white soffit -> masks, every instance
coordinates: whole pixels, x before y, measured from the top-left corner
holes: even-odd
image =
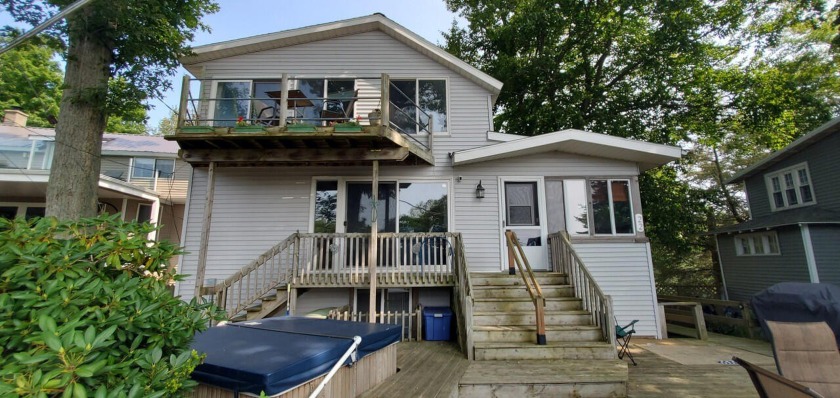
[[[262,51],[291,46],[367,32],[379,30],[472,81],[491,92],[495,100],[502,87],[502,83],[407,29],[381,14],[377,13],[372,15],[278,32],[194,47],[193,55],[185,57],[180,60],[184,67],[195,76],[201,75],[197,64],[218,59]]]
[[[578,130],[571,129],[500,143],[478,148],[454,152],[454,165],[462,165],[547,152],[556,151],[603,158],[623,160],[638,163],[641,172],[667,163],[680,158],[682,153],[681,148],[673,146],[652,143]]]

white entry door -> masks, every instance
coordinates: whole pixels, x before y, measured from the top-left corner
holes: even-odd
[[[500,178],[500,188],[502,224],[501,232],[503,245],[502,252],[503,264],[505,268],[509,267],[505,231],[514,231],[532,268],[536,270],[548,270],[549,266],[547,246],[547,228],[545,220],[545,204],[543,180],[539,177],[532,177],[528,178]]]

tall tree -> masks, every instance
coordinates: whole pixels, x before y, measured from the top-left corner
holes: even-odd
[[[18,107],[29,115],[28,125],[38,127],[49,127],[58,116],[61,93],[60,87],[62,80],[62,73],[58,62],[54,59],[56,52],[53,48],[45,44],[40,39],[34,39],[0,56],[0,109],[9,109],[13,107]],[[0,39],[0,43],[7,42],[7,38],[16,36],[16,32],[8,31]]]
[[[199,21],[204,14],[215,12],[219,7],[210,0],[96,0],[74,13],[55,31],[67,40],[65,76],[58,123],[56,127],[56,146],[47,193],[47,214],[62,219],[75,219],[96,214],[98,174],[100,163],[101,138],[106,126],[108,111],[108,83],[110,78],[119,77],[127,83],[123,99],[143,99],[146,95],[157,96],[170,85],[165,78],[175,70],[178,58],[189,53],[187,45],[196,30],[208,28]],[[2,4],[16,20],[36,25],[47,18],[49,13],[71,4],[72,0],[0,0]]]

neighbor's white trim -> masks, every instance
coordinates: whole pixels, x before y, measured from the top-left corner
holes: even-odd
[[[819,278],[818,271],[816,264],[813,246],[810,233],[809,224],[800,224],[800,226],[803,242],[807,266],[811,283],[819,283]]]
[[[729,300],[727,284],[726,283],[725,276],[721,254],[719,246],[719,238],[716,234],[715,240],[717,255],[720,269],[721,279],[723,286],[723,300]]]

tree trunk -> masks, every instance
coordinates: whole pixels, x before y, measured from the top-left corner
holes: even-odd
[[[46,215],[56,217],[61,220],[71,220],[97,215],[97,195],[100,167],[100,157],[103,133],[106,125],[106,99],[112,57],[109,48],[84,24],[88,10],[84,10],[69,20],[69,45],[63,93],[60,105],[59,119],[56,128],[55,149],[47,191],[46,204]]]

